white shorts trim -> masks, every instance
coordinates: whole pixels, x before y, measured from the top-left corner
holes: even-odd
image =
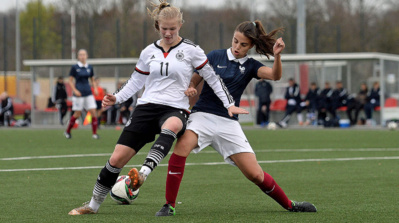
[[[187,127],[188,130],[195,132],[198,136],[198,147],[193,150],[194,153],[198,153],[206,147],[209,146],[213,147],[218,153],[222,155],[225,161],[230,164],[235,165],[233,161],[229,157],[232,155],[245,152],[254,153],[254,152],[247,139],[238,121],[233,120],[219,116],[208,113],[202,112],[195,112],[189,116]]]
[[[88,95],[90,96],[78,97],[73,96],[72,99],[72,110],[75,111],[81,111],[84,109],[88,111],[88,110],[92,109],[96,109],[97,107],[95,100],[93,95]]]

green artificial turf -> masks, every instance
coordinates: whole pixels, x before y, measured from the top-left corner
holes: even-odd
[[[269,131],[261,129],[245,131],[263,169],[274,177],[277,183],[283,188],[290,199],[315,203],[318,209],[318,213],[293,213],[286,211],[244,177],[238,169],[230,165],[225,164],[222,157],[209,147],[202,153],[189,155],[187,162],[193,165],[187,165],[177,201],[176,216],[159,218],[154,216],[164,203],[164,196],[168,157],[162,163],[149,177],[141,189],[138,199],[131,205],[117,205],[108,197],[97,215],[81,216],[67,216],[70,210],[89,200],[98,174],[112,152],[121,131],[110,129],[99,130],[100,140],[91,139],[91,131],[87,129],[74,130],[72,139],[68,140],[63,137],[61,129],[11,129],[1,128],[0,133],[0,222],[397,222],[399,218],[398,206],[399,194],[399,131],[375,130],[340,130],[336,129],[300,130],[285,130]],[[126,175],[132,165],[141,165],[150,147],[148,144],[129,162],[128,166],[121,173]],[[87,154],[83,157],[64,157],[64,155]],[[45,170],[47,168],[69,168],[76,167],[76,169]],[[16,157],[27,157],[19,161]],[[11,172],[4,171],[11,169],[16,170]]]

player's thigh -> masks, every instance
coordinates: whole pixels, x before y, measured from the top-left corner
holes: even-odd
[[[72,99],[72,110],[75,111],[82,111],[84,107],[84,98],[82,97],[77,97],[73,96]]]
[[[258,163],[255,154],[253,153],[243,152],[245,153],[239,153],[231,155],[230,158],[245,176],[250,180],[255,183],[261,183],[263,182],[264,174],[262,169]]]
[[[190,130],[186,130],[184,134],[178,139],[173,152],[177,155],[184,157],[187,157],[194,148],[198,147],[198,135],[192,131]]]
[[[91,110],[95,111],[97,109],[97,105],[93,95],[90,95],[82,98],[84,98],[84,108],[89,111],[93,111]],[[93,116],[93,113],[91,112],[92,114]],[[94,115],[96,115],[95,112]]]
[[[114,151],[111,156],[109,161],[112,166],[119,168],[123,168],[136,153],[136,151],[130,147],[129,147],[125,145],[117,144],[115,147]]]

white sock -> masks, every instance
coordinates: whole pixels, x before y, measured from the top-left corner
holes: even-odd
[[[139,172],[143,174],[145,176],[145,180],[147,177],[152,171],[149,167],[145,166],[142,166]]]
[[[89,207],[93,209],[94,211],[98,211],[98,210],[100,206],[102,204],[95,200],[94,197],[92,197],[90,203],[89,202]]]

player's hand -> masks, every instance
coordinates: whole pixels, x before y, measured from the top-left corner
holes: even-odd
[[[242,108],[238,107],[237,107],[233,105],[234,106],[229,107],[228,109],[228,113],[230,117],[233,117],[233,114],[248,114],[250,113],[246,110]]]
[[[196,88],[192,87],[190,87],[184,92],[186,96],[191,97],[192,97],[197,95],[197,91]]]
[[[277,39],[273,47],[273,50],[274,56],[279,55],[280,55],[280,54],[283,50],[285,48],[285,44],[281,37]]]
[[[106,94],[103,99],[102,102],[102,106],[105,107],[114,105],[116,102],[116,97],[114,95],[110,94]]]
[[[75,90],[74,93],[76,97],[81,97],[81,92],[79,90]]]

